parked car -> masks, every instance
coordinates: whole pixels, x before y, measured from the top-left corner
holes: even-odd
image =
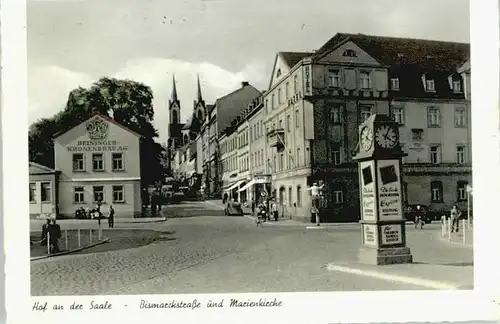
[[[173,204],[176,204],[182,202],[185,198],[185,194],[183,192],[179,191],[180,192],[176,192],[170,197],[169,201]]]
[[[224,214],[230,216],[234,215],[237,216],[243,216],[244,213],[243,212],[241,204],[238,202],[232,201],[228,201],[226,204],[224,211]]]
[[[431,223],[434,218],[433,215],[434,213],[430,210],[429,206],[424,205],[420,204],[411,204],[413,205],[408,205],[406,206],[405,215],[406,220],[412,221],[414,222],[416,221],[417,211],[417,206],[420,206],[422,210],[423,214],[424,222],[428,224]]]

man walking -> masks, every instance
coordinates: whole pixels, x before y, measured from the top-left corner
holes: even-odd
[[[114,228],[114,213],[115,213],[114,209],[112,205],[110,205],[109,209],[108,222],[109,228]]]
[[[451,232],[455,231],[456,232],[458,233],[459,231],[459,220],[461,215],[461,211],[458,209],[456,205],[453,205],[453,206],[450,212],[451,220],[452,224],[451,228]]]

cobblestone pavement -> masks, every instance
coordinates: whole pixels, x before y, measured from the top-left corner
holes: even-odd
[[[392,283],[385,281],[348,274],[327,272],[324,268],[325,264],[332,261],[354,261],[360,244],[359,225],[323,231],[313,231],[294,226],[272,226],[257,228],[251,220],[243,217],[214,217],[171,218],[166,223],[134,224],[121,224],[121,227],[151,229],[168,232],[175,240],[159,242],[139,248],[82,255],[72,255],[31,262],[31,277],[32,295],[85,295],[126,294],[243,292],[266,291],[274,292],[403,289],[421,289],[420,287]],[[433,229],[428,229],[420,232],[409,230],[408,238],[411,246],[411,240],[427,240],[437,232]],[[450,262],[457,259],[452,251],[442,253],[428,262]],[[415,260],[422,260],[431,242],[423,249],[413,249]]]

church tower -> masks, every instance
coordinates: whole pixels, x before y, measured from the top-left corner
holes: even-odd
[[[173,81],[171,97],[170,97],[168,105],[169,111],[169,147],[175,148],[180,146],[182,138],[181,132],[183,125],[180,121],[180,103],[177,92],[175,79],[175,75],[173,75]]]

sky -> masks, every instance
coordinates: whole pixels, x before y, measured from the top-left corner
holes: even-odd
[[[311,51],[319,48],[338,32],[469,42],[469,2],[465,0],[420,0],[416,1],[378,0],[190,0],[27,0],[28,49],[28,91],[30,124],[40,118],[52,116],[63,108],[70,91],[79,86],[85,87],[104,76],[130,79],[142,82],[151,87],[154,93],[155,125],[160,134],[160,142],[166,142],[168,127],[168,102],[172,87],[172,75],[175,74],[183,122],[191,115],[196,94],[196,78],[199,73],[204,100],[209,103],[239,87],[242,81],[248,81],[261,91],[267,89],[276,53],[280,51]]]

